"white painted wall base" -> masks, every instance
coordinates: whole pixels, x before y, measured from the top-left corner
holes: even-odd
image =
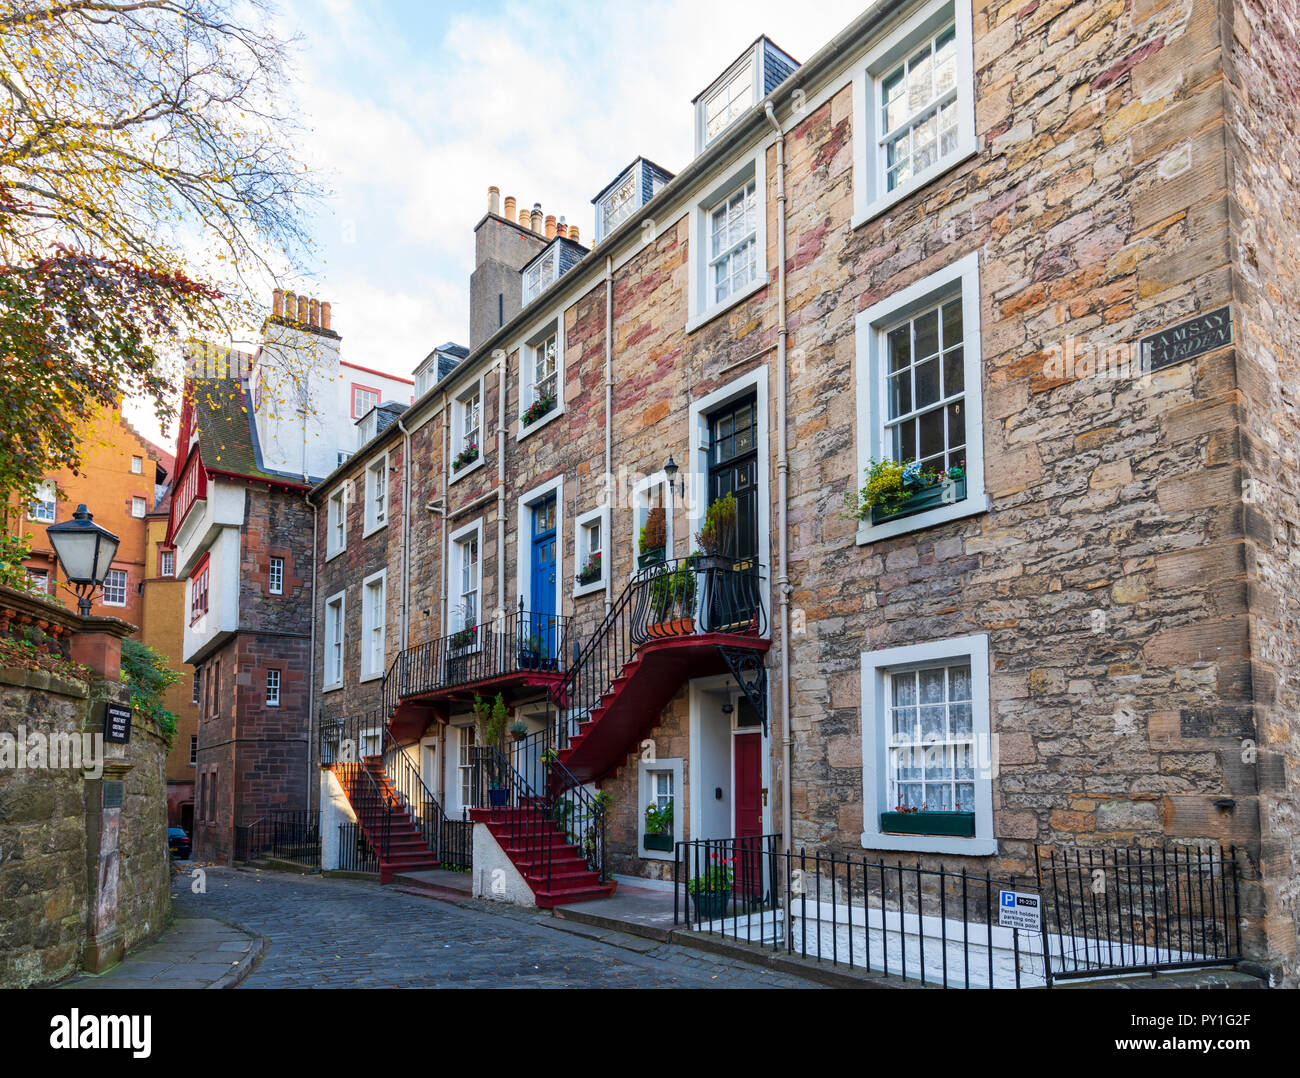
[[[356,817],[341,785],[332,770],[322,769],[320,784],[321,867],[323,871],[339,870],[341,859],[339,829],[342,824],[355,822]]]
[[[486,824],[476,822],[473,826],[473,896],[529,907],[536,907],[535,896],[525,880],[498,844]]]

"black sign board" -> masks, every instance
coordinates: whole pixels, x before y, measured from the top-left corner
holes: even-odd
[[[130,738],[132,715],[132,709],[127,705],[111,702],[105,702],[103,720],[103,737],[105,742],[123,744],[128,743]]]
[[[1232,339],[1231,307],[1225,306],[1209,313],[1201,315],[1143,338],[1140,343],[1140,359],[1142,370],[1149,373],[1186,360],[1231,343]]]

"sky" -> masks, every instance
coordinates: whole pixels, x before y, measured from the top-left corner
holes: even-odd
[[[594,238],[592,197],[640,153],[675,173],[693,157],[691,100],[764,32],[800,62],[809,58],[863,9],[865,0],[749,0],[648,0],[642,3],[546,2],[422,3],[407,0],[280,0],[280,23],[298,38],[294,79],[284,102],[305,130],[299,151],[330,195],[311,221],[318,262],[301,268],[292,287],[332,303],[332,325],[341,335],[344,360],[405,376],[434,346],[449,340],[467,344],[469,275],[473,267],[473,227],[486,210],[489,185],[578,225],[585,243]],[[170,448],[175,434],[163,434],[147,410],[128,406],[127,415],[149,436]]]

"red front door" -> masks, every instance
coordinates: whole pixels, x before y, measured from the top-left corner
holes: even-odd
[[[734,833],[736,840],[735,886],[738,895],[760,896],[762,892],[761,849],[757,839],[763,832],[762,765],[762,738],[758,732],[738,734],[734,737],[734,800],[735,822]]]

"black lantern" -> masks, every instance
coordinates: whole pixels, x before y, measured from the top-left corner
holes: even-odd
[[[92,596],[102,584],[116,554],[119,543],[118,537],[95,523],[85,505],[81,503],[71,520],[49,526],[46,532],[71,587],[78,597],[78,609],[81,616],[90,616]]]

